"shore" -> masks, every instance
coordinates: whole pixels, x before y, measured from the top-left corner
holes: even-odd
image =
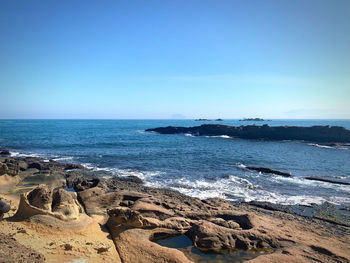
[[[138,177],[125,177],[115,178],[92,171],[78,164],[66,164],[40,158],[12,158],[4,151],[0,161],[0,199],[11,206],[10,210],[3,214],[3,218],[0,222],[0,234],[3,240],[0,249],[0,259],[5,262],[17,262],[21,259],[27,262],[197,262],[226,262],[207,260],[192,251],[196,249],[204,253],[215,253],[224,257],[229,253],[245,252],[239,261],[260,262],[350,262],[350,227],[346,213],[343,219],[323,207],[316,215],[298,214],[293,207],[273,205],[266,203],[242,203],[234,204],[219,198],[214,198],[203,200],[187,196],[173,190],[152,188],[144,186]],[[159,245],[156,241],[178,236],[183,236],[191,241],[192,249],[172,248]]]

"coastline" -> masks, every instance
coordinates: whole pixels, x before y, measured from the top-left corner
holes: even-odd
[[[162,235],[168,236],[185,235],[190,238],[194,246],[203,251],[209,250],[218,252],[228,250],[238,250],[256,252],[250,262],[277,262],[286,261],[311,262],[311,258],[332,262],[349,262],[350,257],[348,253],[350,245],[349,224],[331,216],[332,212],[321,217],[322,212],[315,216],[305,214],[301,217],[290,207],[259,203],[231,203],[223,199],[217,198],[202,200],[184,195],[172,190],[146,187],[139,178],[132,177],[118,178],[102,178],[85,168],[75,164],[65,164],[40,158],[15,158],[3,156],[0,161],[8,164],[7,176],[0,175],[2,181],[8,182],[7,189],[2,182],[1,198],[11,204],[11,211],[5,215],[1,223],[0,233],[11,235],[21,244],[42,253],[46,259],[69,258],[76,259],[84,257],[88,261],[104,261],[109,262],[121,260],[125,262],[155,262],[157,255],[165,262],[170,262],[176,258],[181,258],[180,262],[195,260],[192,255],[176,249],[162,247],[148,240]],[[19,205],[19,194],[35,189],[36,185],[44,183],[51,189],[60,189],[65,192],[75,190],[77,205],[83,208],[75,219],[63,221],[59,218],[55,218],[56,214],[36,214],[20,220],[13,217]],[[141,252],[149,257],[139,261],[134,256]],[[61,206],[71,208],[76,211],[72,202],[68,201]],[[85,236],[79,242],[71,240],[73,236]],[[27,242],[28,234],[36,242]],[[62,231],[70,235],[69,239],[60,233]],[[51,245],[50,239],[55,239],[56,245]],[[68,225],[80,226],[73,230]],[[29,199],[27,199],[28,206],[33,206]],[[110,234],[114,242],[106,237]],[[330,238],[332,242],[332,247],[328,246]],[[50,236],[44,235],[47,230]],[[321,208],[321,212],[327,209]]]

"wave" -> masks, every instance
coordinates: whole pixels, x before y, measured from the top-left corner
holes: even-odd
[[[287,195],[278,193],[274,193],[263,189],[258,185],[252,183],[246,179],[231,175],[227,178],[220,179],[214,182],[211,180],[199,179],[195,180],[185,179],[170,179],[162,181],[152,181],[146,182],[147,186],[159,188],[164,187],[170,188],[178,191],[184,194],[202,199],[212,198],[217,197],[226,199],[232,201],[241,201],[248,202],[253,201],[268,202],[276,204],[293,205],[302,205],[321,204],[327,201],[336,204],[350,203],[350,198],[340,197],[331,197],[327,199],[326,198],[312,195]]]
[[[313,143],[309,143],[308,145],[313,146],[320,148],[331,149],[346,150],[350,149],[349,148],[345,146],[339,145],[332,146],[326,145],[317,144]]]
[[[235,166],[237,167],[245,170],[247,167],[247,166],[241,163],[236,163]]]
[[[58,161],[65,161],[72,160],[76,157],[70,156],[65,156],[61,157],[54,158],[51,160]]]
[[[133,169],[124,169],[113,167],[100,167],[96,166],[91,163],[82,163],[83,166],[94,171],[98,171],[96,172],[103,171],[108,173],[112,176],[123,177],[131,176],[135,176],[146,182],[149,178],[163,174],[163,172],[159,171],[148,171]]]
[[[195,136],[189,133],[185,133],[184,135],[188,137],[195,137]]]
[[[10,151],[10,157],[42,157],[44,156],[36,153],[22,153],[18,152]]]
[[[233,138],[227,135],[219,135],[217,136],[205,136],[203,137],[210,138],[221,138],[229,139]]]

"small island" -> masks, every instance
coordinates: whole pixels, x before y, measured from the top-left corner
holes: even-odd
[[[198,119],[193,120],[195,121],[223,121],[223,119],[219,118],[214,120],[202,118]]]
[[[243,119],[238,120],[241,121],[270,121],[272,120],[267,120],[260,118],[245,118]]]

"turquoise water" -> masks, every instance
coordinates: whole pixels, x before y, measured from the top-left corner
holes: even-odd
[[[226,120],[222,122],[196,122],[192,120],[0,120],[0,147],[10,149],[13,156],[39,156],[63,162],[81,163],[96,170],[106,170],[117,176],[135,175],[144,180],[147,185],[157,187],[169,187],[190,195],[202,198],[219,196],[233,201],[250,200],[267,201],[283,204],[303,204],[320,203],[327,201],[337,204],[350,204],[350,186],[304,180],[305,176],[317,176],[350,182],[350,153],[349,146],[329,147],[305,142],[248,140],[224,138],[192,137],[188,135],[163,135],[144,132],[145,129],[163,126],[193,126],[205,123],[218,123],[232,125],[245,125],[253,123],[234,120]],[[273,120],[267,125],[294,125],[301,126],[324,125],[342,126],[350,129],[350,120]],[[292,173],[293,178],[261,174],[244,170],[244,165],[264,166]],[[257,121],[258,126],[266,123]]]

